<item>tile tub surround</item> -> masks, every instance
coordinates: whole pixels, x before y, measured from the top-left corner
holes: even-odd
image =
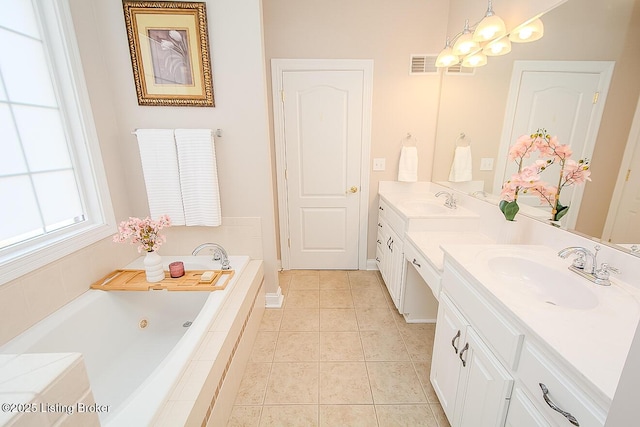
[[[407,324],[395,309],[378,273],[374,271],[298,271],[280,272],[280,282],[285,298],[284,308],[266,310],[227,425],[277,426],[282,425],[328,426],[349,425],[375,426],[400,425],[443,427],[448,424],[429,381],[430,359],[435,325]]]

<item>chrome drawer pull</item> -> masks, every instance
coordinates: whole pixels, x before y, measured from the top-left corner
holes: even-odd
[[[451,342],[451,346],[452,345],[454,349],[456,354],[458,354],[458,349],[455,342],[459,339],[461,335],[461,331],[459,330],[458,330],[456,335],[453,338]]]
[[[417,262],[418,261],[414,258],[412,262],[412,264],[416,265],[419,268],[421,268],[421,265]]]
[[[568,420],[572,425],[579,426],[579,424],[576,418],[568,412],[561,409],[548,397],[549,391],[547,387],[543,383],[539,383],[539,387],[540,386],[543,393],[543,398],[550,408],[556,411],[568,419]]]
[[[467,362],[464,358],[463,360],[463,355],[469,348],[469,343],[466,343],[462,350],[460,352],[459,357],[462,362],[464,368],[465,366],[466,368],[466,362]]]

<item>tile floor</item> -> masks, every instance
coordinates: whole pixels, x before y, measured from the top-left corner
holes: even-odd
[[[450,427],[429,381],[430,362],[434,335],[434,324],[407,324],[394,307],[378,272],[368,271],[296,271],[280,272],[280,284],[285,297],[283,309],[267,309],[239,390],[228,426],[407,426]]]

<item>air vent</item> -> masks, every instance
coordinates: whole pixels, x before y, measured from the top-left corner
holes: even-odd
[[[409,75],[416,75],[437,74],[438,70],[435,64],[436,58],[437,60],[437,55],[411,55],[410,68]]]
[[[469,67],[464,67],[459,63],[455,65],[447,68],[446,73],[446,74],[453,75],[474,75],[475,73],[475,68]]]

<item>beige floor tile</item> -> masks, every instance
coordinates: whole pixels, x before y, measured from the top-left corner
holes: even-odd
[[[291,280],[290,286],[290,290],[319,290],[319,277],[316,273],[316,275],[294,275]]]
[[[434,389],[430,381],[430,372],[431,364],[428,362],[414,362],[414,366],[416,370],[419,379],[422,385],[426,396],[429,403],[440,403]]]
[[[440,404],[436,404],[430,404],[430,406],[434,414],[436,420],[438,424],[438,427],[450,427],[450,424]]]
[[[320,404],[369,404],[373,403],[371,392],[367,375],[367,369],[364,362],[320,362]]]
[[[274,362],[296,362],[319,361],[319,332],[299,332],[281,331],[279,334],[275,351]]]
[[[320,290],[319,299],[320,308],[353,308],[354,304],[350,290],[342,290],[332,289],[324,290],[324,289]]]
[[[319,331],[319,309],[308,308],[296,309],[291,308],[291,309],[284,310],[280,330],[283,331]]]
[[[262,410],[262,406],[234,406],[227,424],[227,427],[258,427]]]
[[[365,287],[379,287],[382,282],[378,275],[374,272],[370,271],[349,271],[349,278],[350,284],[352,288]]]
[[[373,427],[377,425],[376,415],[375,410],[373,405],[320,405],[319,412],[320,427]]]
[[[379,427],[438,427],[437,422],[429,406],[430,405],[375,405],[378,421]]]
[[[250,362],[272,362],[278,336],[278,332],[262,331],[257,334],[250,357]]]
[[[400,327],[399,330],[407,349],[412,360],[417,361],[430,362],[432,357],[433,349],[433,335],[428,328],[424,328],[420,329],[416,328],[412,328]]]
[[[289,363],[274,363],[270,375],[265,398],[265,404],[317,404],[319,396],[319,362],[291,362]]]
[[[235,405],[262,405],[263,403],[268,379],[271,367],[271,363],[253,363],[251,362],[247,364],[236,398]]]
[[[320,290],[332,289],[343,289],[347,290],[350,289],[348,274],[346,271],[320,271],[319,276]]]
[[[309,427],[318,426],[318,405],[278,405],[276,406],[264,406],[260,423],[260,427]]]
[[[353,301],[356,308],[388,308],[389,305],[381,288],[379,287],[367,287],[363,288],[352,288]]]
[[[283,309],[265,309],[261,323],[259,329],[261,331],[279,331],[283,313]]]
[[[314,270],[296,269],[294,270],[289,270],[291,275],[294,276],[319,276],[320,270]]]
[[[409,361],[410,358],[400,334],[397,330],[389,329],[390,330],[372,331],[362,331],[360,332],[365,358],[368,361]]]
[[[320,332],[320,361],[364,361],[364,357],[359,332]]]
[[[293,290],[292,288],[289,292],[285,301],[285,309],[294,308],[319,308],[319,290]]]
[[[368,373],[375,404],[423,403],[427,402],[419,380],[411,362],[367,362]]]
[[[387,308],[356,308],[356,315],[360,331],[371,330],[397,330],[397,328],[390,310]]]
[[[320,331],[332,331],[336,332],[341,331],[347,332],[348,331],[358,331],[358,325],[354,309],[320,309]]]

